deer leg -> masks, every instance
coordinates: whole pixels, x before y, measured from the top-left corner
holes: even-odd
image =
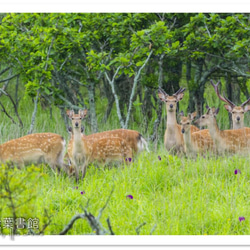
[[[79,170],[77,166],[75,165],[74,164],[75,170],[76,183],[80,182],[79,181]]]
[[[82,167],[82,180],[83,180],[86,174],[87,165],[86,160]]]

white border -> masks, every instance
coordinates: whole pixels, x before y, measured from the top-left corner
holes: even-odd
[[[151,245],[160,246],[199,246],[203,245],[210,246],[230,246],[234,245],[243,246],[250,245],[250,236],[189,236],[191,235],[183,236],[157,236],[153,235],[149,236],[105,236],[101,235],[99,236],[79,235],[75,236],[70,235],[66,236],[14,236],[13,240],[10,236],[2,237],[0,245],[3,246],[18,246],[27,245],[25,246],[37,245],[46,246],[44,245],[57,246],[74,246],[78,245],[91,246],[103,246],[107,245],[112,246],[153,246]]]
[[[249,12],[250,8],[248,1],[244,0],[231,1],[227,0],[216,1],[214,0],[168,0],[107,0],[72,0],[68,1],[62,0],[23,0],[25,1],[17,0],[0,0],[0,12],[110,12],[108,13],[117,12],[181,12],[235,12]]]

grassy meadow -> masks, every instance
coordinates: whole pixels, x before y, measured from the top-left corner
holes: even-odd
[[[160,138],[157,147],[149,143],[150,153],[145,152],[137,156],[131,165],[110,168],[101,166],[97,167],[90,165],[87,170],[86,178],[77,185],[74,178],[70,178],[63,174],[57,175],[52,172],[48,166],[30,166],[20,170],[15,169],[5,170],[5,166],[1,166],[1,184],[9,177],[9,187],[13,200],[7,198],[6,187],[1,186],[1,197],[0,217],[2,222],[9,217],[13,217],[13,206],[15,206],[16,218],[38,218],[40,231],[47,225],[42,234],[49,235],[59,234],[69,222],[74,215],[81,213],[86,209],[97,217],[100,209],[104,207],[109,197],[110,199],[102,214],[100,221],[103,227],[108,229],[107,218],[109,218],[114,233],[118,235],[151,235],[250,235],[250,184],[249,157],[245,158],[237,156],[219,157],[197,157],[197,159],[191,159],[169,155],[163,147],[163,138]],[[0,143],[26,134],[29,128],[33,107],[32,102],[28,99],[21,99],[19,110],[25,126],[22,130],[1,113],[0,132]],[[44,110],[39,106],[34,132],[55,132],[64,136],[68,142],[69,137],[59,111],[54,107],[52,111],[52,118],[50,119],[48,110]],[[99,131],[118,128],[119,125],[114,108],[107,124],[101,124],[102,115],[106,107],[97,103],[99,124]],[[71,235],[96,234],[85,219],[78,219],[67,233]],[[152,133],[151,129],[155,118],[153,116],[148,131],[141,131],[140,126],[141,115],[138,110],[129,128],[138,130],[147,138]],[[165,127],[166,115],[164,108],[164,118],[158,133],[163,137]],[[226,122],[228,118],[225,110],[221,107],[220,116],[220,121]],[[187,96],[180,103],[180,110],[185,109],[187,102]],[[18,229],[18,234],[28,234],[27,229]],[[9,229],[2,228],[2,234],[9,234]],[[86,133],[90,134],[90,129],[86,123]],[[245,217],[244,221],[239,222],[239,217]],[[133,199],[126,198],[127,195],[132,195]],[[6,103],[6,108],[11,108],[10,104]],[[241,173],[234,174],[237,168]],[[218,99],[213,104],[219,104]]]

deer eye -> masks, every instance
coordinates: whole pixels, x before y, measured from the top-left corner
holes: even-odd
[[[71,119],[74,120],[73,116]]]
[[[187,125],[190,125],[190,123],[187,123]]]
[[[235,112],[232,112],[232,114],[235,114]]]
[[[203,120],[205,117],[206,116],[202,116]]]

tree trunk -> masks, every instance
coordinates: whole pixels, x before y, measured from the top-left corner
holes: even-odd
[[[90,82],[87,88],[88,89],[89,107],[90,120],[91,128],[91,132],[94,133],[98,132],[98,127],[96,114],[95,99],[95,85],[93,81],[90,81]]]
[[[145,133],[148,129],[148,123],[152,118],[152,107],[153,105],[151,100],[152,92],[151,94],[151,89],[147,87],[145,87],[144,98],[142,102],[143,104],[141,109],[143,116],[143,120],[142,122],[145,126]]]
[[[245,76],[244,78],[238,79],[238,82],[240,86],[241,91],[243,92],[245,96],[244,100],[243,101],[242,99],[240,104],[247,100],[250,97],[249,92],[247,86],[247,80],[248,80]],[[244,116],[244,123],[249,125],[246,126],[249,126],[250,120],[250,112],[246,112]]]
[[[192,113],[195,109],[195,99],[193,98],[195,95],[194,82],[193,84],[192,77],[192,65],[190,60],[188,60],[186,64],[186,79],[188,87],[189,92],[189,96],[187,112],[190,113]]]
[[[228,73],[227,75],[226,82],[227,95],[229,100],[230,100],[237,105],[239,105],[241,104],[240,97],[240,87],[237,81],[237,77],[232,77],[232,75]],[[231,130],[233,125],[232,118],[232,114],[229,112],[228,113],[230,126]]]
[[[170,95],[171,95],[180,89],[180,85],[179,84],[182,74],[182,61],[180,60],[175,59],[171,59],[171,61],[168,57],[164,62],[163,66],[167,75],[168,79],[165,83],[163,80],[163,89]]]
[[[158,107],[156,113],[157,111],[157,117],[155,121],[154,122],[153,133],[150,139],[151,140],[154,142],[155,142],[155,148],[156,148],[158,140],[158,128],[160,124],[162,115],[162,101],[159,100],[159,98],[157,98]],[[158,64],[159,64],[159,72],[158,83],[158,87],[163,87],[163,63],[164,55],[163,53],[160,57]]]
[[[125,109],[126,105],[128,108],[130,95],[132,89],[133,83],[133,78],[135,77],[128,78],[123,74],[117,79],[116,80],[115,86],[115,90],[117,94],[119,97],[119,105],[122,118],[125,122],[126,118],[126,113]]]
[[[208,79],[211,75],[213,73],[218,69],[215,65],[205,70],[203,69],[204,63],[204,59],[202,58],[198,59],[195,63],[195,67],[194,80],[188,81],[189,93],[189,99],[188,112],[190,113],[196,110],[197,111],[197,115],[200,116],[203,114],[203,108],[205,101],[204,97],[205,85]],[[190,65],[188,65],[187,70],[187,75],[190,80],[191,73],[190,69]]]
[[[103,123],[106,123],[112,110],[113,105],[115,101],[115,99],[112,93],[111,87],[109,85],[106,78],[104,76],[103,80],[104,88],[105,97],[107,98],[108,102],[108,106],[104,115],[103,119]]]
[[[232,99],[232,94],[231,75],[232,74],[228,73],[226,75],[226,87],[227,95],[228,99],[232,100],[231,97]],[[232,120],[232,115],[229,111],[228,113],[229,121],[230,128],[231,130],[233,125]]]

